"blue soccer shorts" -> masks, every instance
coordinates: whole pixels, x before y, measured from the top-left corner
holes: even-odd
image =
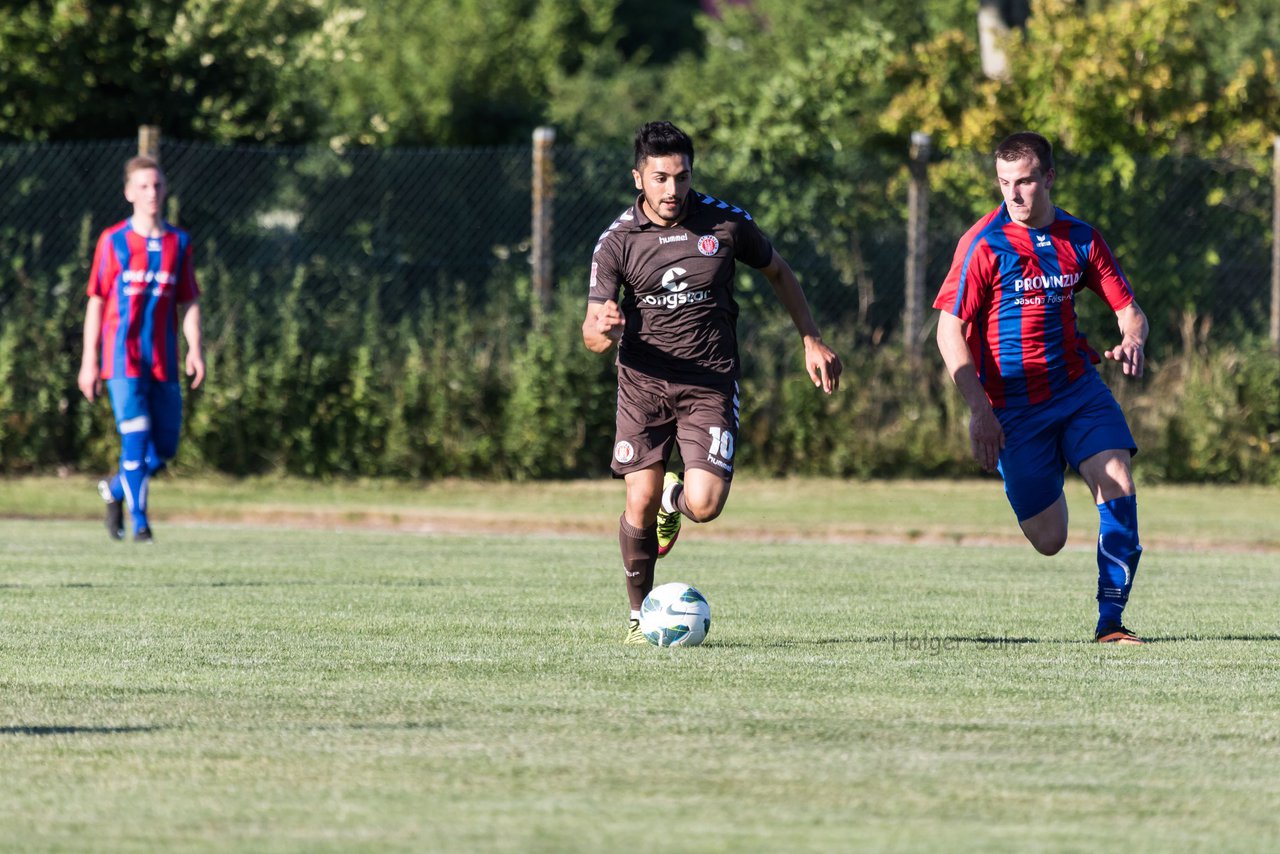
[[[1078,470],[1083,461],[1102,451],[1125,449],[1136,455],[1137,447],[1122,411],[1108,388],[1096,371],[1091,370],[1048,401],[1038,404],[997,409],[996,414],[1004,430],[1005,446],[1000,455],[998,469],[1004,481],[1006,495],[1020,523],[1050,507],[1063,492],[1065,466]]]
[[[119,378],[106,381],[118,430],[122,437],[136,433],[145,435],[150,448],[158,458],[157,463],[169,460],[176,454],[183,413],[180,383],[176,382],[159,382],[145,378]]]

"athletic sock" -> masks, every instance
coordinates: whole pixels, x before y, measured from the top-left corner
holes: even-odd
[[[653,587],[655,565],[658,558],[658,540],[656,524],[643,529],[637,528],[628,523],[624,514],[619,521],[619,541],[631,610],[638,613],[645,597]]]
[[[133,522],[133,528],[135,532],[149,527],[147,516],[147,497],[149,473],[144,460],[150,432],[146,430],[136,430],[122,434],[122,448],[119,477],[122,482],[124,496],[127,501]]]
[[[1130,593],[1142,551],[1139,541],[1136,496],[1129,495],[1097,505],[1100,518],[1100,529],[1097,553],[1099,572],[1097,597],[1099,613],[1097,633],[1115,630],[1122,625],[1122,614]]]
[[[663,510],[669,513],[677,512],[686,513],[681,501],[684,491],[683,483],[675,482],[667,486],[662,495],[661,500],[661,505]]]
[[[120,474],[116,473],[108,479],[108,491],[114,501],[121,502],[125,500],[125,493]]]
[[[701,522],[689,510],[685,496],[685,485],[678,482],[669,485],[664,491],[661,502],[663,508],[667,513],[678,512],[691,521],[696,523]]]

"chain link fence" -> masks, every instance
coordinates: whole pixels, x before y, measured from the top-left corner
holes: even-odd
[[[364,308],[374,298],[386,319],[411,317],[425,299],[459,296],[475,301],[530,288],[531,156],[527,147],[455,150],[363,150],[341,153],[322,148],[257,148],[165,141],[160,150],[171,184],[168,218],[194,232],[211,340],[227,320],[278,301],[292,287],[301,286],[308,306],[340,316],[348,303]],[[1213,318],[1214,329],[1231,335],[1266,335],[1270,313],[1272,180],[1267,170],[1196,158],[1064,158],[1054,201],[1101,228],[1126,270],[1153,325],[1153,345],[1183,345],[1187,317]],[[699,159],[696,187],[749,209],[798,271],[820,323],[869,345],[894,340],[903,310],[907,225],[905,148],[899,165],[844,154],[793,180],[818,202],[798,215],[792,205],[783,216],[770,202],[789,190],[786,176],[765,188],[740,180],[718,180],[715,152]],[[121,192],[121,164],[136,151],[134,141],[0,146],[0,247],[6,260],[0,279],[0,324],[12,323],[16,296],[23,287],[54,287],[69,300],[79,300],[97,232],[129,214]],[[555,149],[553,261],[557,288],[585,293],[585,270],[599,234],[633,198],[628,150]],[[972,221],[998,203],[986,156],[956,156],[931,166],[926,302],[945,274],[957,239]],[[860,198],[840,198],[838,218],[819,208],[825,184],[855,187]],[[759,295],[759,277],[742,274],[745,300]]]

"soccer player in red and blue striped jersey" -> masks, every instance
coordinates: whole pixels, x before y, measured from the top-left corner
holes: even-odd
[[[119,473],[99,484],[99,491],[107,506],[107,529],[114,539],[124,538],[123,504],[128,503],[136,542],[153,542],[147,510],[148,482],[176,453],[182,417],[182,405],[178,371],[177,329],[179,318],[187,345],[184,367],[194,389],[204,378],[200,313],[190,234],[163,221],[161,214],[166,188],[165,177],[156,160],[137,156],[125,165],[125,197],[133,206],[133,216],[103,231],[98,241],[87,288],[88,299],[83,332],[84,347],[77,385],[88,400],[93,401],[106,382],[122,444]]]
[[[1041,554],[1053,555],[1066,544],[1068,517],[1062,478],[1067,464],[1078,471],[1094,496],[1100,516],[1098,604],[1100,613],[1094,636],[1099,642],[1133,644],[1142,642],[1120,622],[1142,551],[1138,538],[1136,494],[1129,463],[1137,448],[1122,412],[1094,366],[1102,360],[1076,325],[1075,297],[1087,288],[1101,297],[1116,314],[1122,341],[1101,355],[1118,362],[1125,376],[1142,376],[1148,325],[1129,284],[1098,230],[1053,205],[1050,193],[1056,178],[1051,144],[1041,135],[1022,131],[1003,140],[995,150],[995,169],[1004,204],[974,224],[960,240],[949,272],[933,305],[940,310],[937,341],[949,372],[971,410],[970,433],[972,453],[985,470],[998,469],[1004,480],[1006,493],[1026,537]]]

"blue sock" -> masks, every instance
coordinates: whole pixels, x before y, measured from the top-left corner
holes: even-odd
[[[149,438],[149,430],[137,430],[122,434],[122,448],[119,478],[122,482],[123,491],[133,520],[133,528],[135,532],[149,527],[147,516],[147,491],[149,472],[144,459]]]
[[[1122,614],[1130,593],[1142,551],[1138,536],[1136,495],[1119,498],[1097,505],[1100,518],[1100,528],[1097,557],[1099,572],[1097,597],[1099,610],[1097,634],[1115,630],[1122,625]]]
[[[118,502],[124,500],[125,496],[123,484],[119,473],[111,476],[108,482],[108,489],[113,499]]]

